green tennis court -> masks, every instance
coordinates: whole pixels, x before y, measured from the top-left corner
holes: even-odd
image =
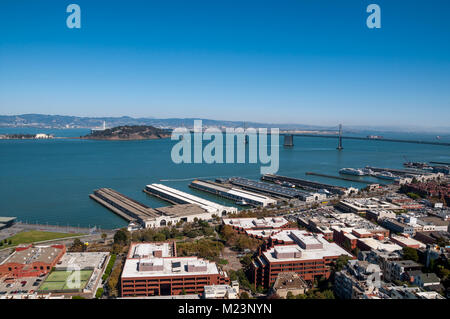
[[[52,271],[47,278],[43,283],[39,289],[43,291],[61,290],[76,289],[83,289],[87,283],[92,274],[93,270],[82,270],[76,272],[79,272],[79,276],[73,271]],[[74,281],[78,279],[79,277],[80,283],[79,287],[74,287],[75,283]]]

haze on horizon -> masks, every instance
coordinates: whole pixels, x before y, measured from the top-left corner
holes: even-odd
[[[167,118],[206,118],[220,120],[335,126],[339,123],[349,126],[361,126],[447,128],[450,115],[450,51],[448,17],[450,2],[443,0],[397,2],[378,0],[382,13],[382,29],[370,30],[365,26],[367,1],[338,3],[330,0],[317,1],[199,1],[129,1],[125,4],[121,2],[77,1],[82,10],[82,28],[78,30],[66,28],[66,4],[59,1],[33,2],[21,0],[4,0],[0,5],[0,115],[34,113],[97,117],[116,116]]]

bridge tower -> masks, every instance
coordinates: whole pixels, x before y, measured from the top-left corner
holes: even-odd
[[[284,147],[292,147],[294,146],[293,139],[293,135],[291,134],[285,134],[284,137]]]
[[[339,132],[338,145],[337,150],[341,150],[343,149],[342,142],[342,124],[339,124]]]

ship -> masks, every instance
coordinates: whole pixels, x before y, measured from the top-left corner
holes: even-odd
[[[409,161],[402,164],[406,167],[412,168],[425,169],[432,168],[431,166],[424,162],[411,162]]]
[[[339,174],[351,175],[356,176],[362,176],[366,175],[365,173],[362,169],[348,168],[343,168],[339,170]]]
[[[375,177],[382,179],[391,180],[398,180],[399,178],[398,176],[391,173],[391,172],[384,171],[376,174],[375,173]]]

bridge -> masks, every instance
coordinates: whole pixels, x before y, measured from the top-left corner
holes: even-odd
[[[450,146],[450,142],[423,141],[423,140],[400,139],[377,137],[370,137],[342,136],[342,125],[339,125],[339,130],[336,135],[328,134],[309,134],[284,132],[279,134],[284,136],[284,146],[294,147],[293,136],[302,137],[327,138],[338,139],[338,143],[337,150],[343,150],[342,140],[344,139],[378,141],[390,142],[405,143],[424,144],[446,146]]]

